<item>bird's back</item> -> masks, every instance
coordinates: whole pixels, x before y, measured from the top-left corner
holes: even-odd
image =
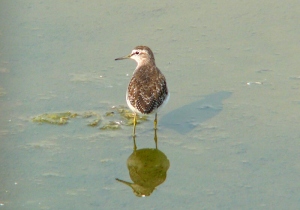
[[[133,111],[143,114],[148,114],[156,111],[158,107],[160,107],[168,96],[168,91],[165,77],[157,67],[148,65],[144,65],[136,69],[132,77],[127,90],[127,96],[126,100],[135,110]]]

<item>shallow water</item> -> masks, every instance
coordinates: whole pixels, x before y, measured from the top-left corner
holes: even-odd
[[[299,121],[300,100],[299,45],[299,1],[270,1],[230,2],[202,1],[188,4],[180,1],[160,1],[155,3],[143,1],[27,1],[1,1],[0,6],[0,128],[0,209],[194,209],[300,209]],[[101,130],[97,127],[88,127],[88,119],[72,119],[64,126],[32,123],[32,117],[45,113],[72,111],[77,112],[93,111],[100,114],[104,122],[109,120],[105,116],[112,106],[125,105],[126,88],[135,66],[133,61],[114,62],[114,58],[128,54],[135,45],[148,45],[154,51],[157,65],[166,76],[171,94],[169,102],[159,114],[158,147],[166,156],[170,164],[165,181],[157,187],[148,198],[137,198],[129,187],[115,180],[119,178],[129,182],[130,178],[126,163],[133,151],[132,130],[131,126],[124,126],[119,130]],[[153,138],[153,115],[148,121],[138,125],[136,142],[139,149],[156,147]],[[221,93],[228,93],[227,97],[221,96],[213,100],[206,100]]]

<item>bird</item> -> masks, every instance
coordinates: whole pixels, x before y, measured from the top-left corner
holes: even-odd
[[[116,60],[132,59],[136,61],[137,65],[134,71],[126,92],[126,100],[128,107],[132,110],[134,114],[133,127],[133,137],[135,137],[136,128],[137,120],[137,114],[147,115],[151,114],[155,114],[154,125],[154,130],[157,131],[157,112],[169,101],[170,95],[167,85],[166,78],[156,65],[154,55],[152,51],[149,47],[140,45],[135,47],[129,55],[122,57],[116,58]]]

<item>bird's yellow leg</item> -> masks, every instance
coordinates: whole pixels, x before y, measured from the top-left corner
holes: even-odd
[[[135,112],[134,114],[133,127],[133,137],[137,136],[135,134],[135,133],[137,121],[136,116],[137,118],[137,114]]]
[[[158,148],[157,143],[157,139],[158,141],[157,136],[157,113],[155,114],[154,125],[154,138],[156,149]]]
[[[155,113],[154,126],[154,130],[157,130],[157,113]]]

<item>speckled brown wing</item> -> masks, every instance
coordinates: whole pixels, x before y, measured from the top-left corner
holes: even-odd
[[[129,84],[128,89],[128,99],[133,107],[134,107],[138,110],[143,114],[148,114],[154,111],[161,105],[162,105],[168,94],[167,84],[164,76],[157,67],[153,66],[152,67],[148,66],[143,66],[135,71],[133,76]]]

